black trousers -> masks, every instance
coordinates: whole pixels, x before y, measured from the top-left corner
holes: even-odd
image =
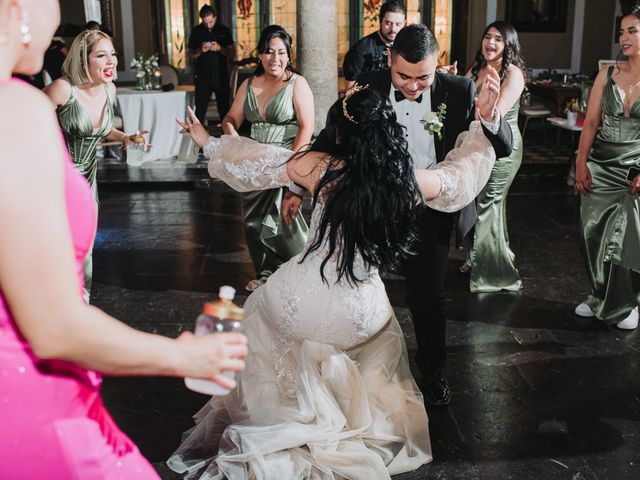
[[[436,211],[426,207],[421,207],[417,223],[419,237],[413,249],[416,254],[406,258],[404,262],[405,284],[408,305],[411,311],[418,349],[415,359],[418,365],[426,376],[436,367],[443,364],[446,358],[446,321],[444,287],[447,265],[451,230],[453,218],[451,214]]]
[[[212,93],[215,93],[217,108],[221,120],[225,117],[229,110],[229,102],[230,92],[228,79],[219,79],[198,75],[194,78],[195,90],[195,114],[202,124],[205,122],[208,106]]]

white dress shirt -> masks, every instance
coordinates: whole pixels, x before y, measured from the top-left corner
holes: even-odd
[[[433,169],[437,165],[434,135],[426,131],[420,120],[424,119],[427,113],[431,111],[431,100],[430,89],[427,89],[422,95],[423,97],[421,102],[408,100],[404,100],[397,102],[395,98],[395,88],[392,83],[389,98],[396,113],[398,122],[406,128],[405,137],[408,143],[408,149],[412,159],[414,168],[423,169]]]
[[[395,98],[395,92],[398,90],[391,84],[389,98],[396,113],[398,122],[406,128],[405,137],[408,143],[408,149],[412,159],[414,168],[419,169],[434,169],[437,164],[434,135],[425,130],[423,124],[419,122],[423,120],[428,112],[432,111],[431,104],[431,92],[428,88],[422,95],[422,101],[420,102],[405,99],[398,102]],[[495,109],[493,122],[488,122],[482,118],[480,119],[482,124],[494,134],[498,132],[500,124],[500,113]]]

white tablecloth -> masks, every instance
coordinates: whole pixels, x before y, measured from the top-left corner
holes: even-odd
[[[182,90],[176,90],[168,92],[152,91],[139,91],[132,88],[117,88],[116,110],[123,119],[123,128],[125,133],[132,134],[139,130],[146,130],[150,131],[148,138],[153,147],[145,156],[145,162],[159,159],[163,159],[177,156],[182,136],[178,133],[179,127],[175,121],[176,117],[185,118],[187,104],[192,102],[192,95]]]

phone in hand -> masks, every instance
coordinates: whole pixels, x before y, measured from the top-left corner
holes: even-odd
[[[629,168],[626,179],[630,182],[632,182],[639,174],[640,176],[640,168],[636,167]]]

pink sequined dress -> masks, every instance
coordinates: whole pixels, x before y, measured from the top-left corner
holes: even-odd
[[[132,442],[116,425],[103,405],[99,392],[101,375],[68,362],[39,360],[19,331],[0,287],[0,424],[2,435],[0,442],[0,477],[4,480],[21,480],[44,479],[50,480],[147,479],[159,479],[158,475]],[[74,245],[78,283],[78,295],[82,295],[83,271],[83,260],[92,243],[96,228],[96,213],[89,186],[86,181],[76,170],[67,155],[64,165],[67,214]]]

